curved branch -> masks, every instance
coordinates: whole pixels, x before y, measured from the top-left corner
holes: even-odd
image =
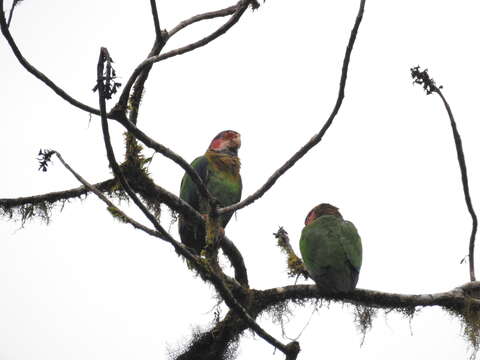
[[[475,239],[478,226],[478,220],[472,204],[469,189],[467,169],[460,135],[457,129],[453,114],[449,105],[439,88],[436,91],[441,98],[448,113],[456,147],[459,166],[461,172],[461,176],[465,200],[467,207],[472,219],[472,228],[469,243],[469,263],[470,281],[476,281],[475,272],[474,259]]]
[[[277,170],[273,174],[262,187],[239,203],[219,209],[217,213],[222,214],[235,211],[249,205],[264,195],[275,183],[278,179],[309,151],[322,140],[324,135],[331,125],[339,110],[343,101],[349,64],[351,55],[358,31],[364,12],[365,0],[361,0],[360,5],[354,26],[352,30],[346,50],[342,68],[339,90],[336,102],[331,114],[326,122],[319,132],[298,151],[282,166]]]
[[[233,242],[225,236],[224,236],[221,242],[220,246],[223,251],[225,255],[229,260],[235,272],[235,278],[243,287],[249,288],[247,269],[244,262],[243,256]]]
[[[237,10],[238,4],[226,8],[214,11],[204,13],[196,15],[188,19],[182,21],[176,26],[172,30],[168,31],[168,35],[171,37],[181,30],[188,26],[200,21],[231,15]]]
[[[434,93],[437,93],[440,97],[447,111],[449,117],[454,138],[459,166],[461,172],[461,176],[465,200],[467,207],[472,219],[472,229],[469,244],[469,264],[470,280],[475,282],[474,252],[475,244],[475,238],[478,226],[478,222],[476,214],[473,208],[469,190],[468,177],[466,164],[461,137],[457,129],[456,123],[451,109],[442,92],[441,93],[442,86],[437,86],[434,80],[430,76],[427,69],[421,71],[419,65],[410,69],[412,78],[414,79],[414,84],[422,85],[427,95]]]
[[[236,12],[230,17],[228,21],[211,34],[204,38],[195,42],[174,50],[169,51],[169,52],[148,58],[138,65],[126,83],[118,102],[120,104],[127,104],[129,93],[136,79],[143,70],[145,68],[151,64],[192,51],[209,43],[225,33],[236,24],[250,4],[250,0],[240,0],[236,6]]]
[[[29,72],[45,84],[50,88],[58,95],[66,101],[72,105],[80,109],[93,114],[99,115],[100,111],[87,105],[80,102],[72,97],[59,87],[51,80],[48,77],[38,70],[25,59],[16,44],[9,30],[5,19],[4,12],[4,1],[0,0],[0,26],[2,33],[6,39],[12,50],[15,56],[22,66]]]

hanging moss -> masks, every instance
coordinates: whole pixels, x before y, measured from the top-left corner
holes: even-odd
[[[477,354],[480,348],[480,312],[476,308],[472,306],[473,304],[472,298],[466,296],[465,301],[465,306],[461,309],[447,309],[448,313],[454,317],[459,319],[461,323],[463,332],[463,338],[470,344],[471,348],[470,360],[476,359]]]
[[[364,343],[366,334],[372,328],[373,320],[377,314],[377,309],[375,308],[362,305],[354,305],[354,321],[356,325],[358,331],[362,334],[362,338],[361,345]]]

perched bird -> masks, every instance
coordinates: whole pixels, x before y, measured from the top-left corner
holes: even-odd
[[[350,222],[344,220],[337,207],[324,203],[313,208],[306,217],[300,240],[300,250],[306,269],[319,288],[328,293],[341,293],[353,291],[357,283],[362,262],[362,246],[360,237],[354,225]]]
[[[211,142],[205,154],[195,159],[191,164],[200,177],[204,182],[211,195],[216,198],[222,207],[230,205],[239,201],[241,197],[242,187],[240,172],[240,161],[238,157],[238,150],[241,145],[241,141],[240,134],[231,130],[227,130],[219,133]],[[205,230],[203,226],[187,222],[181,215],[179,221],[179,231],[182,243],[191,248],[198,254],[205,245]],[[207,215],[207,201],[202,199],[195,185],[189,175],[185,174],[182,180],[180,190],[180,197],[203,215]],[[232,214],[221,215],[220,224],[223,229],[230,220]]]

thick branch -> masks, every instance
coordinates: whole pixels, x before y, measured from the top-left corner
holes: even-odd
[[[11,35],[6,22],[4,14],[4,1],[0,0],[0,26],[2,33],[6,39],[10,46],[15,56],[22,66],[29,72],[45,84],[55,92],[55,93],[75,107],[93,114],[99,115],[100,114],[99,110],[93,108],[80,102],[72,97],[59,87],[52,81],[48,77],[38,70],[25,59],[20,51]]]
[[[260,189],[240,202],[227,207],[222,208],[217,211],[221,214],[235,211],[249,205],[264,195],[287,170],[294,166],[296,162],[321,141],[324,135],[331,125],[339,110],[342,104],[345,92],[345,88],[349,64],[351,55],[358,31],[363,16],[365,4],[365,0],[361,0],[360,5],[354,26],[351,33],[344,57],[338,95],[336,102],[331,114],[319,133],[312,138],[283,165],[277,170],[274,173]]]
[[[285,301],[290,300],[325,299],[338,300],[355,304],[386,309],[401,309],[418,307],[441,306],[445,308],[452,309],[461,310],[467,305],[476,310],[480,310],[480,300],[469,295],[472,291],[480,289],[480,282],[475,282],[473,287],[470,283],[446,292],[428,294],[410,295],[390,293],[361,289],[357,289],[350,293],[338,295],[334,295],[322,294],[316,285],[294,285],[259,291],[259,306],[264,309]]]
[[[438,306],[461,312],[468,308],[470,312],[480,310],[480,300],[470,297],[480,290],[480,282],[470,282],[450,291],[432,294],[408,295],[380,292],[371,290],[357,289],[351,293],[334,296],[321,294],[316,285],[298,285],[275,288],[262,291],[254,290],[250,292],[252,298],[249,312],[255,317],[277,305],[290,301],[294,301],[314,299],[323,299],[340,301],[370,307],[382,308],[388,310],[396,309],[412,311],[417,307]],[[215,327],[197,337],[184,353],[176,360],[205,359],[210,360],[219,359],[222,352],[232,341],[236,341],[243,331],[248,330],[248,325],[239,318],[235,312],[231,311]],[[296,346],[292,342],[289,346]]]

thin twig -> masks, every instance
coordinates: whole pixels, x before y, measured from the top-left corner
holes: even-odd
[[[342,104],[345,92],[345,88],[349,64],[351,55],[358,31],[363,16],[365,4],[365,0],[361,0],[360,5],[354,26],[352,30],[346,50],[342,68],[341,77],[338,95],[335,105],[330,116],[319,132],[298,151],[282,166],[277,170],[273,174],[266,182],[266,183],[255,192],[240,202],[217,210],[220,215],[221,214],[233,212],[246,206],[249,205],[261,197],[275,184],[278,179],[309,151],[322,140],[324,135],[331,125],[339,110]]]
[[[453,114],[449,105],[442,93],[440,89],[437,88],[436,92],[438,93],[442,100],[449,116],[457,152],[457,157],[461,174],[461,176],[465,200],[467,207],[472,219],[472,228],[469,243],[469,263],[470,281],[476,281],[475,272],[474,259],[475,239],[478,226],[478,221],[477,216],[474,210],[470,195],[469,189],[467,169],[460,135],[457,129]]]
[[[417,66],[410,69],[415,84],[422,85],[427,94],[436,93],[439,95],[447,111],[450,121],[456,148],[458,162],[461,173],[461,177],[465,200],[467,207],[472,219],[472,229],[469,242],[469,272],[471,281],[476,281],[475,272],[474,259],[475,239],[478,226],[478,220],[472,204],[469,189],[467,169],[462,143],[461,137],[458,131],[457,126],[452,111],[441,90],[443,86],[437,86],[435,82],[428,73],[428,69],[420,70],[420,66]]]
[[[93,185],[92,185],[84,179],[67,164],[62,157],[57,151],[54,151],[55,154],[60,161],[68,171],[70,171],[77,180],[84,185],[85,188],[92,192],[104,202],[109,208],[114,209],[117,214],[121,217],[122,221],[129,223],[135,228],[143,231],[148,234],[152,236],[159,237],[159,233],[141,224],[133,219],[129,217],[115,205]]]
[[[59,87],[51,80],[48,77],[38,70],[25,59],[16,44],[8,28],[4,15],[4,1],[0,0],[0,26],[2,33],[6,39],[12,50],[15,56],[22,66],[29,72],[45,84],[50,88],[58,95],[72,105],[80,109],[93,114],[99,115],[100,111],[80,102],[72,97]]]
[[[18,0],[13,0],[9,14],[8,20],[7,23],[7,27],[10,27],[11,22],[13,15],[14,10],[18,3]]]

